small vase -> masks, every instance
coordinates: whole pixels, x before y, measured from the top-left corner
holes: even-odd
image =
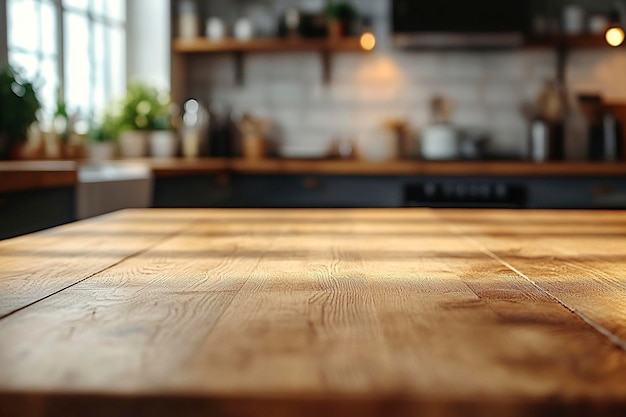
[[[149,134],[150,146],[150,153],[152,157],[159,158],[172,158],[176,156],[178,146],[176,134],[172,131],[154,131]]]
[[[146,132],[142,131],[127,131],[121,133],[119,137],[120,156],[124,158],[139,158],[146,157],[148,153],[148,136]]]

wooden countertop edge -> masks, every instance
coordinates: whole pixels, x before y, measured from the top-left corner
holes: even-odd
[[[187,159],[155,159],[146,158],[133,160],[120,160],[112,162],[140,162],[149,165],[156,177],[169,177],[215,173],[231,173],[269,175],[313,175],[382,176],[425,175],[525,176],[532,177],[551,176],[574,177],[589,176],[593,177],[626,176],[626,163],[582,162],[557,162],[541,163],[506,161],[396,161],[375,162],[354,160],[289,160],[273,159],[255,160],[209,158]],[[10,192],[69,186],[77,185],[79,165],[85,161],[8,161],[0,163],[0,192]]]
[[[87,393],[21,392],[0,392],[0,407],[10,416],[43,416],[42,410],[46,410],[45,416],[52,417],[71,415],[92,415],[94,409],[110,410],[117,417],[169,416],[172,409],[176,411],[176,415],[182,417],[211,415],[217,417],[253,415],[262,409],[264,415],[283,415],[343,417],[347,415],[356,415],[364,417],[385,417],[391,415],[434,417],[444,417],[462,415],[470,408],[473,415],[508,415],[512,412],[517,415],[549,416],[573,413],[577,415],[581,407],[591,415],[602,416],[612,416],[622,414],[626,409],[626,403],[624,399],[511,398],[504,400],[478,396],[472,399],[457,399],[414,397],[410,395],[318,395],[229,395],[193,393],[103,393],[99,394]]]
[[[414,161],[403,160],[378,162],[352,160],[324,160],[268,159],[261,160],[227,159],[156,160],[142,159],[149,164],[157,177],[218,172],[224,171],[233,173],[277,175],[289,174],[350,175],[377,175],[390,176],[413,175],[488,175],[533,176],[626,176],[626,163],[582,162],[556,162],[542,163],[507,161]]]
[[[70,187],[75,186],[78,182],[78,163],[74,161],[11,161],[7,162],[0,162],[0,192],[11,192],[63,187]]]

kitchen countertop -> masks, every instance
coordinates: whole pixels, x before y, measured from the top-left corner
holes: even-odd
[[[431,175],[447,176],[452,175],[553,177],[590,176],[596,177],[617,176],[626,176],[626,163],[562,162],[534,163],[530,162],[458,161],[441,162],[425,161],[398,161],[374,162],[351,160],[307,160],[269,159],[254,161],[235,159],[206,158],[192,159],[175,158],[171,159],[146,159],[108,161],[113,164],[128,163],[143,163],[148,165],[156,177],[165,177],[195,175],[211,173],[272,174],[278,175],[293,174],[348,175],[366,176]],[[74,185],[78,182],[78,170],[80,166],[89,163],[85,161],[0,161],[0,192],[8,192]]]
[[[520,211],[400,209],[388,210],[143,210],[127,210],[0,243],[0,415],[15,416],[297,416],[555,416],[613,416],[626,414],[626,211]]]
[[[0,161],[0,192],[8,192],[69,186],[75,186],[78,182],[78,163],[73,161]]]
[[[603,176],[626,175],[626,163],[570,162],[557,162],[539,163],[516,161],[432,161],[402,160],[377,162],[358,160],[329,160],[271,159],[253,160],[237,159],[225,160],[206,158],[208,159],[171,159],[167,160],[149,159],[142,160],[151,165],[156,176],[186,175],[192,173],[223,171],[250,174],[321,174],[352,175],[452,175],[545,176]]]

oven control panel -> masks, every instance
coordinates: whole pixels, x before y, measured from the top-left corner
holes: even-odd
[[[521,208],[526,207],[527,197],[527,191],[524,185],[496,182],[450,181],[426,181],[422,183],[406,185],[404,194],[405,206],[416,207],[480,208],[499,207]]]

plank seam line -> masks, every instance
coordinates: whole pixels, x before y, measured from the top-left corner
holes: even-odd
[[[578,317],[595,330],[604,336],[612,343],[626,352],[626,342],[613,333],[608,329],[588,317],[583,313],[569,305],[542,287],[529,277],[512,265],[487,248],[478,241],[464,234],[456,225],[448,224],[448,227],[455,233],[463,237],[464,239],[478,247],[479,250],[488,256],[497,261],[527,281],[538,290],[559,304]]]
[[[163,237],[147,247],[126,256],[112,264],[97,271],[75,282],[49,294],[41,298],[31,302],[10,312],[0,316],[0,320],[5,319],[21,311],[33,306],[75,286],[95,276],[113,268],[132,258],[139,256],[151,250],[165,241],[179,235],[193,227],[197,223],[201,222],[201,220],[194,220],[187,226],[177,231],[171,233]]]

